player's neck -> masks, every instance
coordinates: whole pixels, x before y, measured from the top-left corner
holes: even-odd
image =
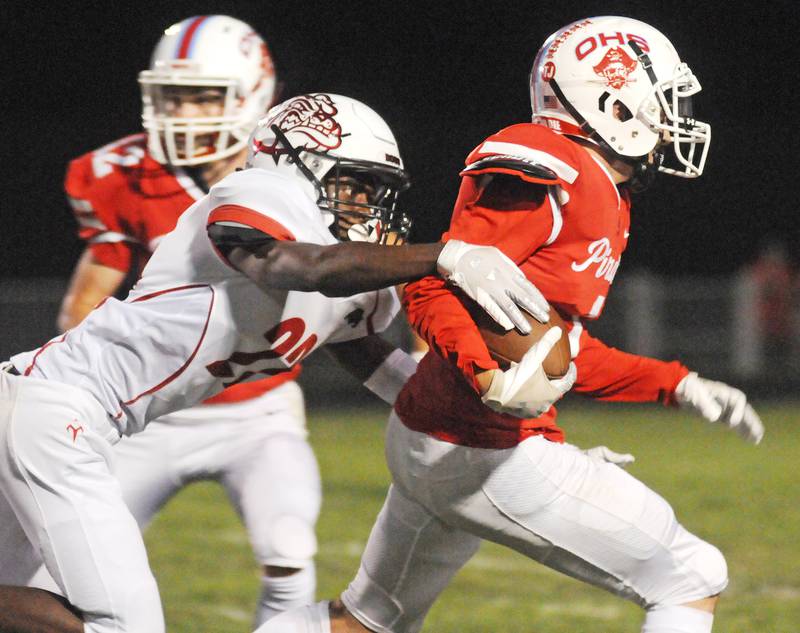
[[[231,173],[238,167],[243,167],[248,149],[245,147],[237,153],[229,157],[198,166],[196,173],[197,177],[209,188]]]
[[[582,144],[587,151],[599,162],[605,167],[616,185],[628,182],[633,176],[634,170],[632,166],[617,160],[608,160],[601,150],[587,143],[588,144]]]

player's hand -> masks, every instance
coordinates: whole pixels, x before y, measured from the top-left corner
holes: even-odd
[[[676,389],[675,394],[677,401],[681,406],[692,409],[711,422],[720,422],[733,429],[746,441],[756,444],[760,442],[764,434],[764,426],[759,416],[748,402],[745,394],[740,390],[721,382],[700,378],[696,372],[691,372],[681,380]]]
[[[631,454],[619,454],[605,446],[597,446],[583,451],[588,457],[616,465],[623,468],[635,461],[635,457]]]
[[[557,379],[548,379],[542,367],[542,363],[551,349],[561,337],[561,327],[552,327],[541,339],[526,352],[519,363],[515,363],[507,370],[493,370],[491,382],[481,399],[489,407],[497,412],[506,413],[523,418],[537,417],[545,412],[571,388],[575,381],[577,374],[575,364],[571,363],[564,377]]]
[[[531,328],[517,306],[518,304],[540,322],[545,323],[549,321],[549,304],[537,288],[527,279],[522,271],[505,255],[495,247],[474,245],[457,240],[448,240],[438,258],[437,265],[440,275],[460,288],[483,308],[495,321],[508,331],[515,327],[523,334],[530,334]]]

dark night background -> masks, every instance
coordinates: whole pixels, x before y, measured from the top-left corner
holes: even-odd
[[[729,273],[751,260],[762,242],[770,236],[782,238],[796,259],[800,228],[797,199],[798,81],[798,9],[794,3],[634,2],[499,2],[423,3],[354,2],[183,2],[3,3],[0,13],[3,35],[2,119],[1,276],[67,276],[81,248],[60,186],[67,160],[139,129],[140,99],[136,73],[147,66],[151,51],[164,28],[186,16],[223,12],[248,22],[268,40],[287,96],[308,91],[332,91],[364,100],[382,114],[394,130],[415,185],[404,200],[416,221],[415,240],[436,240],[446,224],[458,183],[457,173],[465,155],[487,135],[508,124],[530,120],[527,74],[537,49],[551,32],[575,19],[593,15],[620,14],[644,20],[666,33],[705,88],[696,102],[697,117],[712,123],[713,138],[705,174],[696,182],[663,176],[655,187],[635,201],[631,244],[623,259],[623,268],[644,267],[663,274]]]

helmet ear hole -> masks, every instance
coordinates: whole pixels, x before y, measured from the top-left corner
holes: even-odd
[[[616,100],[612,105],[612,114],[618,121],[625,122],[633,118],[633,115],[628,107],[620,100]]]

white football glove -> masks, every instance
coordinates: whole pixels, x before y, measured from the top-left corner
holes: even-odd
[[[675,394],[678,403],[684,407],[691,408],[711,422],[721,422],[736,431],[744,440],[756,444],[760,442],[764,434],[764,427],[760,418],[747,400],[746,395],[740,390],[721,382],[700,378],[696,372],[691,372],[681,380],[676,389]]]
[[[574,363],[570,363],[569,369],[564,377],[552,380],[547,377],[542,367],[543,362],[552,347],[557,343],[561,336],[561,327],[552,327],[543,337],[526,352],[519,363],[515,363],[506,371],[494,370],[489,388],[481,398],[486,405],[497,412],[506,413],[522,418],[537,417],[546,411],[570,389],[575,381],[577,372]]]
[[[448,240],[437,259],[438,272],[442,277],[456,285],[475,301],[500,325],[508,331],[515,327],[523,334],[530,333],[531,327],[518,308],[517,303],[539,321],[545,324],[549,319],[549,305],[541,293],[525,276],[512,260],[495,247],[474,245],[457,240]]]
[[[619,454],[605,446],[598,446],[582,451],[590,458],[617,465],[623,468],[635,461],[635,457],[631,454]]]

